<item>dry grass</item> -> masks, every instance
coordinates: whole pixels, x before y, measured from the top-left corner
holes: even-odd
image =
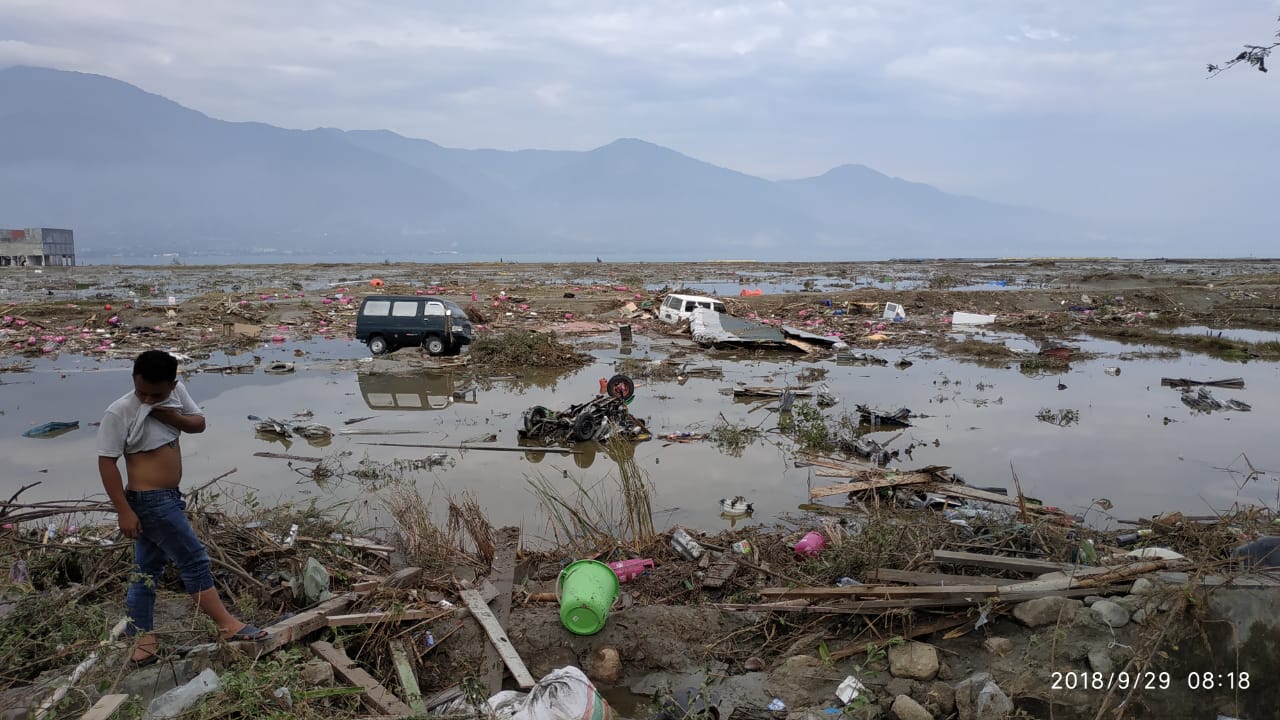
[[[492,563],[495,553],[495,531],[488,521],[475,496],[469,492],[465,492],[458,503],[452,496],[448,500],[448,534],[451,543],[459,547],[463,545],[462,531],[465,529],[480,558],[487,565]]]
[[[619,471],[590,486],[584,485],[581,479],[571,478],[571,488],[560,488],[544,476],[528,479],[531,490],[547,514],[549,525],[557,544],[579,554],[588,554],[622,546],[641,548],[651,544],[656,536],[653,524],[651,499],[652,483],[636,463],[633,455],[615,445],[629,441],[616,437],[610,440],[611,455],[618,459]]]

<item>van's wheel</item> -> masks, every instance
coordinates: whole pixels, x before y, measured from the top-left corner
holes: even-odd
[[[388,344],[385,338],[379,335],[375,335],[367,341],[368,348],[373,355],[384,355],[388,350]]]
[[[629,376],[618,374],[609,379],[607,385],[607,394],[613,397],[619,398],[625,401],[629,400],[635,395],[635,385],[633,380]]]
[[[576,441],[589,441],[594,439],[599,431],[603,420],[590,412],[583,412],[574,419],[573,426],[571,432],[571,438]]]
[[[436,336],[428,336],[423,342],[423,348],[432,356],[438,356],[443,354],[446,347],[444,341],[440,338]]]

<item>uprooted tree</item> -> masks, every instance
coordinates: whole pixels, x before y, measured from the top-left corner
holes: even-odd
[[[1280,42],[1273,42],[1268,45],[1243,45],[1244,49],[1233,58],[1221,64],[1208,63],[1207,68],[1210,78],[1238,64],[1243,63],[1254,66],[1261,72],[1267,72],[1265,61],[1273,49],[1280,47]],[[1280,39],[1280,31],[1274,36]]]

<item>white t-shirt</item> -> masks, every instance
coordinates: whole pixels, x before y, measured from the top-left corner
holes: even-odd
[[[99,456],[118,458],[122,455],[153,450],[176,440],[180,434],[180,430],[149,416],[153,406],[142,403],[134,392],[130,392],[115,401],[107,408],[98,430],[97,441]],[[183,415],[203,415],[203,411],[193,401],[182,382],[178,381],[168,398],[153,407],[178,408]]]

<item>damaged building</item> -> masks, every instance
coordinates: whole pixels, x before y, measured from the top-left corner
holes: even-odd
[[[38,228],[28,228],[24,230],[0,229],[0,266],[75,266],[74,235],[70,229]]]

